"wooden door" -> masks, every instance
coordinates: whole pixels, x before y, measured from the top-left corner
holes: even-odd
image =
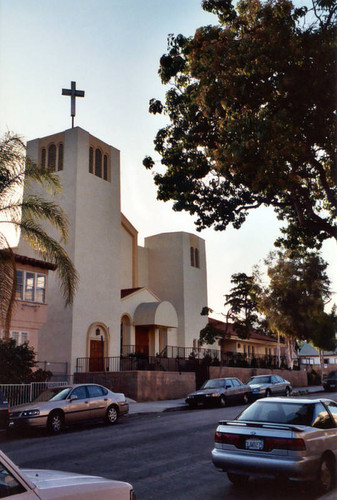
[[[89,371],[104,371],[104,360],[102,357],[102,344],[101,340],[91,339],[90,342],[90,354]]]

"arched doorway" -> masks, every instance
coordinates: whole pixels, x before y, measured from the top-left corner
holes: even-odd
[[[88,334],[88,347],[87,347],[89,355],[89,371],[105,371],[105,363],[108,351],[108,331],[104,324],[99,323],[91,325]]]

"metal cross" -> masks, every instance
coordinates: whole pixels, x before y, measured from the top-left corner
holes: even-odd
[[[76,82],[72,81],[71,84],[71,89],[62,89],[62,95],[71,96],[71,110],[72,124],[72,128],[74,128],[74,118],[76,114],[76,110],[75,101],[76,97],[83,97],[85,96],[85,92],[80,90],[76,90]]]

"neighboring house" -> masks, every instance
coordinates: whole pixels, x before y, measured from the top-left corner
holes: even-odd
[[[39,346],[39,358],[53,362],[67,362],[71,373],[75,372],[78,358],[92,358],[89,364],[91,371],[99,367],[93,360],[99,357],[118,357],[122,354],[138,351],[155,355],[168,346],[191,347],[197,340],[206,320],[200,313],[207,302],[206,252],[204,240],[196,235],[183,232],[163,233],[145,238],[144,246],[138,246],[138,232],[128,219],[120,212],[120,152],[83,129],[76,127],[53,135],[27,142],[27,154],[31,159],[56,171],[62,180],[63,192],[54,199],[66,212],[70,225],[69,237],[66,248],[80,276],[80,284],[72,306],[66,308],[55,277],[50,276],[47,320],[41,331]],[[36,256],[21,242],[19,248],[22,254]]]
[[[17,278],[16,299],[13,311],[10,330],[10,337],[15,339],[18,345],[27,342],[37,353],[39,344],[39,331],[45,323],[47,318],[47,295],[48,273],[51,270],[55,270],[56,266],[46,262],[25,256],[16,254],[15,258],[17,270]],[[2,332],[2,337],[4,336],[4,332]]]
[[[252,331],[249,338],[245,339],[242,339],[234,332],[232,323],[223,322],[215,319],[209,318],[209,322],[214,329],[219,331],[219,335],[221,347],[222,357],[225,358],[233,354],[242,354],[248,359],[266,356],[278,356],[278,347],[280,350],[280,355],[284,355],[284,344],[278,345],[277,339]]]
[[[305,365],[307,367],[320,365],[321,361],[320,360],[319,350],[310,344],[304,343],[299,350],[298,357],[300,361],[301,365]],[[323,363],[326,368],[328,364],[329,365],[337,365],[337,352],[327,351],[323,351]]]

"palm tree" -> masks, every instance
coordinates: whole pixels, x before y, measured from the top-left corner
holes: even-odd
[[[59,242],[48,234],[42,223],[46,221],[57,229],[61,243],[66,242],[68,231],[68,221],[62,209],[56,204],[39,195],[25,194],[23,188],[37,182],[51,194],[59,193],[62,189],[59,177],[47,167],[41,167],[26,158],[26,149],[24,144],[18,136],[8,133],[0,141],[0,321],[5,327],[5,339],[9,337],[9,329],[15,297],[16,285],[16,271],[15,256],[6,235],[9,227],[15,228],[34,250],[38,252],[42,259],[56,265],[61,290],[65,299],[66,306],[71,304],[78,285],[78,275],[66,251]]]

